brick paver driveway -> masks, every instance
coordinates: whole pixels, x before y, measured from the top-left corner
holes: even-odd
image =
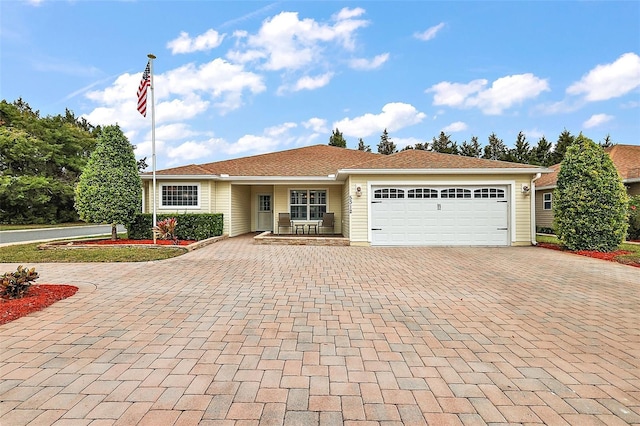
[[[254,246],[250,238],[242,237],[224,241],[168,261],[131,264],[38,264],[42,283],[74,283],[81,288],[78,294],[39,312],[0,327],[0,425],[41,424],[79,425],[142,424],[264,425],[521,424],[640,424],[640,269],[538,248],[397,248]]]

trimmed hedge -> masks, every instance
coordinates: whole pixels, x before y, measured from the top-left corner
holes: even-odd
[[[158,221],[169,218],[176,218],[177,222],[175,233],[178,240],[202,240],[213,237],[222,235],[223,227],[223,214],[157,214]],[[130,224],[126,226],[129,239],[152,239],[153,235],[152,230],[153,226],[152,221],[152,214],[136,214]]]

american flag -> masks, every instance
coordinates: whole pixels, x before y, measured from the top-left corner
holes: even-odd
[[[146,118],[147,102],[147,91],[151,84],[150,77],[151,72],[150,69],[150,61],[148,61],[147,65],[143,73],[141,81],[137,92],[138,100],[138,104],[137,108],[140,113]]]

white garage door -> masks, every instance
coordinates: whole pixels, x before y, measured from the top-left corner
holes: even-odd
[[[504,246],[509,244],[508,201],[506,186],[450,186],[445,187],[389,186],[375,186],[372,188],[371,225],[372,245],[463,245]]]

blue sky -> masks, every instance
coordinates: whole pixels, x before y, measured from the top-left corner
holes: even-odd
[[[510,147],[521,130],[533,146],[542,135],[554,143],[563,129],[600,141],[609,133],[613,142],[640,145],[640,1],[550,2],[313,1],[303,2],[196,1],[6,1],[0,2],[0,96],[11,102],[20,96],[43,115],[63,113],[66,107],[97,125],[119,124],[134,146],[138,158],[151,155],[151,113],[145,119],[136,110],[136,91],[150,52],[158,56],[154,62],[157,169],[208,162],[328,142],[332,129],[339,128],[352,149],[361,137],[375,151],[384,127],[398,147],[431,140],[443,130],[460,144],[476,135],[484,146],[493,131]]]

